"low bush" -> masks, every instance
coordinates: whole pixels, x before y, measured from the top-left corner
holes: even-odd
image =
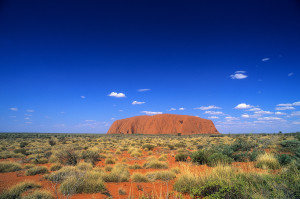
[[[21,194],[26,191],[30,189],[38,188],[42,187],[40,185],[34,182],[29,181],[25,181],[16,185],[5,191],[0,195],[0,199],[16,199],[20,198]]]
[[[16,149],[15,148],[14,153],[20,153],[24,155],[27,155],[26,149],[22,148],[18,149]]]
[[[258,155],[257,161],[255,166],[258,168],[267,169],[279,169],[280,167],[280,165],[278,161],[274,156],[274,155],[266,153],[264,154],[263,154],[259,156]]]
[[[43,190],[36,190],[32,193],[30,193],[23,197],[21,198],[24,199],[54,199],[54,197],[49,191]]]
[[[193,163],[194,162],[203,165],[201,164],[206,164],[209,156],[213,153],[207,150],[199,150],[197,151],[193,153],[192,152],[191,158]]]
[[[44,174],[48,172],[48,171],[47,167],[41,166],[35,166],[37,167],[33,167],[27,170],[25,173],[27,176],[30,176],[38,174]]]
[[[48,163],[48,159],[46,158],[36,158],[38,159],[34,159],[32,163],[37,164],[44,164]]]
[[[130,174],[128,170],[128,166],[124,164],[118,164],[114,166],[110,173],[105,173],[107,174],[103,175],[103,180],[106,182],[127,182],[129,180],[130,176]]]
[[[155,146],[150,144],[146,144],[141,147],[144,149],[152,150],[156,147]]]
[[[62,167],[62,165],[60,164],[55,164],[50,167],[50,171],[57,171],[61,169]]]
[[[133,164],[135,165],[131,165],[130,164],[129,169],[142,169],[142,166],[138,164]]]
[[[279,164],[284,166],[292,162],[292,157],[286,154],[277,154],[276,157],[277,161],[278,159]]]
[[[114,160],[110,158],[109,158],[105,160],[105,164],[115,164],[115,160]]]
[[[207,165],[210,166],[216,166],[220,164],[231,164],[233,161],[233,159],[227,156],[220,153],[216,153],[212,154],[212,155],[208,157],[207,161]]]
[[[62,149],[56,152],[55,155],[60,164],[67,165],[76,165],[78,162],[80,157],[77,151],[76,152],[74,148],[67,147],[67,148]]]
[[[21,166],[19,163],[12,162],[8,162],[4,161],[6,162],[0,162],[0,173],[12,172],[16,171],[21,170],[22,167]]]
[[[82,163],[79,163],[76,167],[80,170],[86,170],[84,171],[92,170],[93,169],[93,165],[90,163],[80,162]]]
[[[173,179],[177,176],[176,175],[174,172],[170,171],[157,171],[155,172],[151,172],[146,174],[149,179],[151,179],[151,181],[157,180],[168,181]]]
[[[146,176],[148,175],[146,175],[139,173],[133,173],[131,177],[132,182],[148,182],[151,180]]]
[[[85,150],[87,151],[83,151],[81,155],[82,159],[86,160],[85,161],[85,162],[89,162],[93,164],[94,166],[98,160],[99,162],[101,158],[101,157],[99,153],[97,151],[91,150]]]
[[[176,154],[175,159],[177,161],[187,161],[187,159],[189,156],[188,155],[183,153],[178,153],[180,154]]]

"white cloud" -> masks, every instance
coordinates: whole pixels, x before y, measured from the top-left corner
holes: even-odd
[[[140,105],[146,103],[144,102],[133,101],[132,104],[133,105]]]
[[[142,92],[149,91],[152,89],[138,89],[138,92]]]
[[[294,101],[293,106],[300,106],[300,101],[296,102],[295,103]]]
[[[273,120],[282,120],[282,118],[274,117],[260,117],[262,118],[258,118],[258,120],[268,120],[266,121]]]
[[[123,112],[123,110],[118,110],[119,112]]]
[[[300,121],[296,121],[292,122],[292,124],[299,125],[300,123]]]
[[[270,58],[263,58],[262,61],[264,62],[270,60]]]
[[[168,110],[170,111],[175,111],[176,109],[175,108],[171,108],[171,109]]]
[[[32,109],[27,109],[27,112],[34,112],[34,110]]]
[[[286,115],[286,113],[280,112],[275,112],[275,115]]]
[[[261,111],[255,111],[254,114],[261,114],[259,115],[268,114],[273,114],[273,112],[260,110]]]
[[[61,114],[65,114],[65,112],[60,112]]]
[[[30,118],[29,117],[25,117],[24,119],[29,120]]]
[[[111,118],[111,120],[115,120],[115,118]]]
[[[205,111],[205,114],[218,115],[220,115],[224,113],[220,111],[219,111]]]
[[[181,111],[186,109],[182,107],[177,110],[181,110]]]
[[[158,112],[148,111],[141,111],[141,113],[146,113],[144,114],[151,115],[162,114],[162,112]]]
[[[85,120],[85,122],[95,122],[95,120]]]
[[[18,111],[18,108],[9,108],[9,110],[14,111]]]
[[[83,99],[87,98],[85,96],[81,96],[82,100]]]
[[[236,109],[248,109],[252,107],[254,107],[245,103],[240,103],[242,104],[238,104],[235,108]]]
[[[236,71],[235,74],[229,76],[233,79],[244,79],[248,77],[249,76],[245,75],[246,71]]]
[[[205,110],[214,109],[220,109],[222,108],[212,105],[208,105],[210,106],[205,106],[207,107],[203,106],[194,108],[195,109]]]
[[[240,117],[245,118],[249,118],[251,117],[247,114],[244,114]]]
[[[124,93],[121,93],[111,92],[108,96],[119,98],[123,98],[126,97]]]
[[[236,120],[239,120],[239,118],[235,117],[228,116],[224,118],[227,120],[230,121]]]
[[[274,109],[279,110],[293,110],[296,108],[288,106],[284,106],[282,107],[277,107]]]
[[[220,117],[214,116],[211,116],[207,118],[211,119],[218,119]]]
[[[295,111],[291,113],[291,116],[300,116],[300,111]]]
[[[289,77],[295,74],[292,72],[288,74]]]
[[[259,108],[253,108],[251,109],[247,110],[249,111],[261,111],[261,109]]]
[[[280,104],[275,105],[277,106],[293,106],[293,104],[289,103],[284,103]]]

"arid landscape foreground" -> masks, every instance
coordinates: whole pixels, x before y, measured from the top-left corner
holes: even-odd
[[[159,198],[300,198],[300,133],[286,134],[279,133],[275,134],[214,135],[173,136],[167,135],[110,135],[88,134],[25,134],[2,133],[0,137],[0,198],[22,198],[26,199],[41,198]]]

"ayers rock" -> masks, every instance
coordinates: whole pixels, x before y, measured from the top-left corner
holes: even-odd
[[[169,114],[157,114],[159,115],[149,116],[145,115],[143,116],[139,116],[118,120],[113,123],[107,133],[108,134],[170,134],[177,135],[179,132],[182,135],[207,134],[220,134],[215,127],[211,120],[204,119],[194,116],[183,115]]]

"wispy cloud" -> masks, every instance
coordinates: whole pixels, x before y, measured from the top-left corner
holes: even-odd
[[[260,114],[258,115],[269,114],[273,114],[273,112],[260,110],[261,111],[255,111],[254,114]]]
[[[85,96],[81,96],[82,100],[83,99],[87,98]]]
[[[296,102],[295,103],[294,101],[293,106],[300,106],[300,101]]]
[[[246,111],[261,111],[261,108],[259,108],[255,107],[257,108],[252,108]]]
[[[181,110],[185,110],[186,109],[182,107],[177,110],[183,111]]]
[[[208,105],[210,106],[204,106],[193,108],[196,109],[205,110],[216,109],[220,109],[222,108],[212,105]]]
[[[211,116],[207,118],[211,119],[218,119],[220,117],[214,116]]]
[[[140,105],[146,103],[144,102],[134,101],[133,100],[132,105]]]
[[[245,71],[236,71],[235,74],[230,75],[231,78],[234,79],[244,79],[248,77],[245,73],[247,72]]]
[[[95,120],[85,120],[85,122],[95,122]]]
[[[288,115],[286,113],[280,112],[275,112],[275,115]]]
[[[121,93],[111,92],[108,96],[119,98],[123,98],[126,97],[124,93]]]
[[[151,115],[162,114],[162,112],[158,112],[148,111],[141,111],[141,113],[143,113],[147,115]]]
[[[239,118],[235,117],[228,116],[224,118],[227,120],[230,121],[236,120],[239,120]]]
[[[248,109],[254,107],[250,105],[245,103],[241,103],[237,105],[234,109]]]
[[[149,91],[152,89],[138,89],[138,92],[142,92]]]
[[[175,111],[177,109],[174,108],[172,108],[167,111]]]
[[[27,112],[34,112],[34,110],[32,109],[27,109]]]
[[[30,118],[29,117],[25,117],[24,119],[29,120]]]
[[[9,110],[14,111],[18,111],[18,108],[14,107],[10,108],[9,109]]]
[[[289,77],[294,75],[294,73],[292,72],[288,74]]]
[[[242,114],[241,117],[244,118],[250,118],[250,115],[248,114]]]
[[[300,116],[300,111],[295,111],[291,113],[291,116]]]
[[[224,113],[220,111],[219,111],[205,111],[205,114],[216,115],[220,115]]]
[[[281,107],[277,107],[274,109],[279,110],[293,110],[296,108],[289,106],[283,106]]]
[[[270,58],[263,58],[262,61],[265,62],[270,60]]]
[[[33,122],[23,122],[27,124],[31,124]]]
[[[293,104],[289,103],[284,103],[280,104],[275,105],[277,106],[293,106]]]
[[[266,121],[273,120],[284,120],[282,118],[274,117],[260,117],[262,118],[258,118],[258,120],[268,120]]]

